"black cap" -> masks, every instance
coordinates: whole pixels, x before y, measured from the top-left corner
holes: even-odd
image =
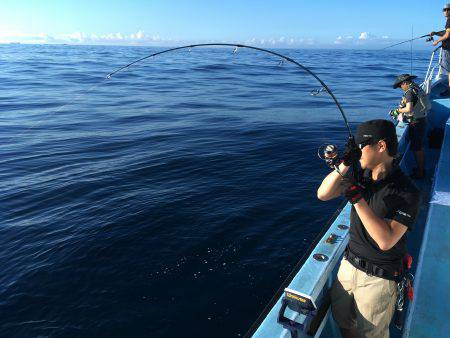
[[[355,138],[355,142],[359,144],[369,140],[376,142],[380,140],[385,140],[388,145],[389,152],[392,156],[396,154],[398,146],[398,142],[395,125],[391,121],[382,119],[378,119],[376,120],[372,120],[362,123],[358,126],[357,131]]]
[[[416,78],[417,78],[417,76],[408,74],[400,74],[396,79],[393,85],[394,90],[395,89],[399,87],[404,81],[410,81]]]

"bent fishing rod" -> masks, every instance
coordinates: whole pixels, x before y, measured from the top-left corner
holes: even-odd
[[[383,50],[396,46],[406,43],[414,41],[420,39],[428,37],[427,42],[432,41],[433,41],[433,37],[429,34],[428,34],[420,36],[416,37],[415,37],[411,39],[407,40],[397,43],[390,45],[386,47],[381,48],[380,50]],[[435,35],[439,35],[440,34],[445,33],[445,30],[441,30],[443,31],[435,32]]]
[[[178,47],[168,49],[151,54],[136,60],[113,71],[106,76],[106,79],[110,79],[114,75],[144,60],[163,54],[179,50],[186,49],[191,49],[197,47],[218,47],[222,46],[235,47],[234,53],[236,53],[238,48],[242,48],[254,50],[270,54],[278,57],[299,67],[315,78],[322,86],[325,91],[331,96],[334,102],[338,108],[343,118],[348,132],[350,137],[353,137],[351,130],[349,126],[348,121],[342,107],[328,86],[312,71],[303,65],[293,59],[289,57],[273,51],[266,49],[242,44],[224,43],[204,43],[200,44],[185,45]],[[323,90],[317,91],[319,92]]]
[[[348,122],[347,118],[341,105],[331,90],[320,77],[308,68],[291,58],[282,54],[266,49],[258,47],[241,44],[227,43],[202,43],[200,44],[194,44],[171,48],[157,52],[151,54],[138,59],[113,71],[106,76],[106,79],[111,79],[116,74],[140,62],[153,57],[163,54],[186,49],[190,50],[196,47],[235,47],[233,53],[236,53],[239,48],[249,49],[268,54],[281,58],[283,60],[293,64],[300,68],[315,78],[321,85],[321,89],[316,91],[316,93],[310,95],[316,95],[325,90],[331,97],[338,108],[342,116],[346,126],[348,134],[348,141],[351,146],[356,147],[356,143]],[[352,163],[353,176],[358,182],[358,168],[357,163]]]

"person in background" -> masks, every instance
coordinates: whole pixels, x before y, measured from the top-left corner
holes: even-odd
[[[440,38],[432,43],[434,47],[440,43],[442,43],[442,59],[440,65],[443,69],[447,71],[448,75],[448,88],[442,92],[441,91],[441,96],[445,97],[450,95],[450,36],[450,4],[446,4],[443,9],[443,14],[447,19],[445,27],[445,31],[441,32],[430,32],[430,36],[438,35]]]
[[[317,191],[318,199],[325,201],[344,195],[352,205],[350,217],[350,238],[335,281],[331,290],[332,314],[344,338],[356,337],[377,338],[389,337],[389,325],[394,313],[397,296],[397,282],[404,272],[402,261],[406,254],[406,232],[412,229],[420,204],[420,192],[408,176],[404,174],[394,159],[397,152],[398,142],[394,124],[386,120],[372,120],[359,124],[355,140],[357,147],[349,143],[339,168],[340,174],[336,169],[326,176]],[[359,162],[361,169],[361,183],[348,178],[349,167]]]
[[[421,179],[425,176],[425,172],[424,168],[425,164],[424,152],[423,148],[426,130],[426,117],[431,107],[431,104],[425,92],[413,81],[417,76],[406,74],[401,74],[396,79],[392,87],[395,89],[400,87],[404,92],[404,94],[397,109],[391,110],[390,115],[395,118],[408,124],[409,124],[408,133],[410,144],[410,148],[413,152],[417,166],[413,170],[411,177],[415,179]]]

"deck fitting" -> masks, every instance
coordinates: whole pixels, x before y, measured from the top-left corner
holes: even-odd
[[[329,259],[327,255],[319,253],[315,254],[313,256],[314,260],[315,258],[318,262],[319,261],[323,262],[328,260]]]

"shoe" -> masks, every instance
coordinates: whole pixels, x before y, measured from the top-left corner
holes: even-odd
[[[450,89],[446,89],[446,90],[440,93],[440,95],[441,97],[445,97],[450,96]]]

